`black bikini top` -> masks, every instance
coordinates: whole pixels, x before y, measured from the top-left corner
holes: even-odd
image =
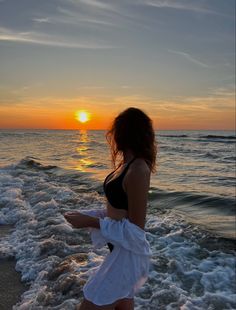
[[[104,191],[106,196],[108,200],[111,205],[112,206],[117,209],[121,209],[128,210],[128,200],[127,195],[124,191],[122,186],[122,182],[125,175],[130,165],[135,159],[134,157],[127,165],[120,175],[117,177],[108,182],[107,181],[109,176],[111,176],[119,167],[113,171],[109,174],[107,176],[104,181],[103,186]]]

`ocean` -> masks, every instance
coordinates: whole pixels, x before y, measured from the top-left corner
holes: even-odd
[[[63,218],[63,213],[72,210],[100,208],[106,204],[102,186],[105,176],[112,170],[109,150],[104,131],[52,130],[0,130],[0,225],[15,225],[12,233],[0,238],[0,258],[16,258],[16,270],[20,272],[22,281],[28,284],[28,288],[22,295],[14,309],[73,309],[82,297],[81,289],[88,277],[90,269],[99,265],[108,252],[107,248],[93,251],[88,231],[84,229],[72,229]],[[236,137],[234,131],[157,131],[156,136],[158,145],[157,170],[152,176],[148,202],[146,225],[147,238],[153,251],[149,279],[135,297],[135,310],[152,309],[180,310],[215,309],[236,309],[235,252],[235,191]]]

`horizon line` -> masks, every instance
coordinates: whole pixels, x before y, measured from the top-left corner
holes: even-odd
[[[77,128],[79,129],[73,128],[0,128],[0,130],[45,130],[49,131],[52,130],[75,131],[106,131],[110,129],[95,129]],[[236,128],[230,129],[162,129],[154,128],[154,131],[236,131]]]

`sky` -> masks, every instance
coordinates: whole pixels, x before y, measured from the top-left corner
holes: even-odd
[[[130,106],[140,108],[150,116],[156,129],[165,130],[233,130],[235,126],[235,7],[235,0],[54,0],[0,0],[0,128],[90,129],[107,129],[116,115]],[[90,121],[81,125],[75,117],[75,112],[83,109],[90,114]]]

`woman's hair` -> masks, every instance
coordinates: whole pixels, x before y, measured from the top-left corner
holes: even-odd
[[[152,172],[156,172],[156,159],[157,147],[155,139],[155,133],[152,124],[152,120],[141,110],[137,108],[130,107],[119,114],[114,120],[109,130],[106,134],[106,138],[111,148],[111,154],[113,166],[116,167],[116,162],[118,157],[119,163],[120,166],[123,161],[123,153],[128,149],[132,151],[135,157],[140,157],[144,159],[147,163]]]

